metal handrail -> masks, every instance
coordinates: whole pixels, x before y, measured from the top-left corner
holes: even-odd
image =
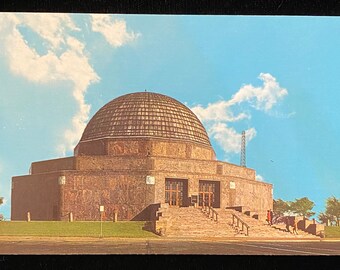
[[[233,222],[232,224],[234,227],[235,223],[235,217],[237,222],[236,228],[237,227],[239,228],[240,227],[239,224],[241,221],[242,227],[241,231],[244,231],[244,227],[246,227],[246,236],[249,236],[249,230],[250,226],[239,217],[235,214],[232,213]]]
[[[202,201],[202,212],[203,210],[206,214],[207,213],[208,218],[210,218],[215,221],[217,222],[218,220],[218,215],[217,211],[212,208],[214,207],[210,207],[212,206],[206,204],[205,201]]]

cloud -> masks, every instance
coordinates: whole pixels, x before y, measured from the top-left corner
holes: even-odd
[[[200,104],[192,108],[192,111],[203,121],[223,121],[232,122],[239,121],[243,119],[250,119],[251,116],[243,112],[235,116],[231,110],[230,111],[230,106],[229,101],[219,101],[215,103],[209,103],[207,107],[203,108]]]
[[[240,152],[241,146],[241,134],[237,133],[235,129],[231,127],[228,127],[226,123],[221,123],[219,122],[214,124],[208,129],[208,133],[220,144],[225,152],[238,153]],[[253,139],[256,135],[256,130],[253,128],[251,128],[245,131],[246,135],[246,143]]]
[[[46,13],[34,14],[22,13],[18,14],[8,13],[4,13],[0,18],[0,54],[3,54],[7,59],[11,72],[15,74],[23,77],[32,82],[44,84],[54,81],[71,81],[73,85],[72,92],[74,98],[77,103],[78,109],[72,120],[72,126],[65,131],[63,135],[63,142],[56,147],[59,155],[65,155],[67,151],[72,151],[74,147],[79,140],[89,118],[90,105],[85,103],[85,95],[89,86],[94,83],[98,82],[100,78],[90,63],[89,59],[89,55],[85,48],[86,44],[73,35],[81,30],[75,24],[70,16],[66,14],[58,14]],[[128,32],[125,21],[121,19],[115,19],[114,21],[110,15],[91,15],[92,30],[101,33],[112,47],[119,47],[138,38],[141,34],[132,32]],[[46,53],[39,53],[34,46],[29,45],[22,32],[22,28],[29,29],[37,34],[41,41],[41,45],[46,49]]]
[[[38,34],[51,45],[53,49],[58,49],[61,44],[65,44],[65,29],[76,30],[74,31],[79,31],[80,29],[76,27],[71,18],[66,14],[58,14],[48,13],[50,14],[42,13],[38,13],[33,16],[29,14],[17,15],[21,18],[22,23],[34,30]]]
[[[279,84],[276,80],[271,74],[267,73],[260,73],[258,78],[263,81],[263,87],[255,87],[249,84],[244,86],[235,94],[234,94],[229,102],[229,105],[239,104],[243,102],[248,102],[254,107],[259,110],[269,111],[278,101],[288,94],[288,92],[285,88],[281,88]]]
[[[25,14],[13,15],[15,14],[7,14],[7,19],[1,18],[6,25],[3,24],[2,31],[6,34],[3,38],[3,49],[8,61],[10,69],[13,73],[21,76],[32,82],[41,83],[47,83],[53,81],[71,81],[73,85],[72,93],[74,98],[78,105],[78,110],[72,120],[72,127],[66,130],[64,134],[64,142],[57,147],[58,154],[65,155],[67,151],[72,151],[75,145],[79,139],[84,129],[89,116],[90,106],[85,101],[85,94],[89,85],[100,80],[100,79],[90,64],[89,59],[85,51],[85,44],[70,34],[72,30],[78,30],[68,15],[62,14],[41,14],[37,15]],[[50,45],[47,53],[41,56],[34,48],[30,47],[20,31],[19,26],[29,27]],[[59,44],[64,44],[65,48],[59,56]]]
[[[264,179],[261,175],[257,174],[256,173],[256,178],[255,178],[257,181],[264,182]]]
[[[272,113],[273,106],[285,97],[289,93],[286,89],[281,87],[274,77],[268,73],[261,73],[258,78],[264,83],[259,88],[249,84],[243,86],[228,100],[220,100],[214,103],[209,103],[205,108],[201,105],[197,105],[191,108],[191,109],[206,126],[209,135],[221,145],[225,153],[240,153],[241,147],[241,133],[238,133],[231,125],[232,123],[251,119],[251,115],[249,110],[240,112],[236,114],[234,113],[235,107],[243,103],[244,103],[254,109],[263,111],[272,116],[279,115],[278,113]],[[255,128],[248,128],[246,131],[246,143],[250,142],[256,135],[256,131]],[[291,117],[295,113],[291,113],[285,117]],[[280,117],[284,117],[282,114]]]
[[[102,14],[95,14],[91,15],[91,19],[92,31],[101,33],[109,44],[114,47],[119,47],[125,44],[133,41],[138,38],[142,34],[127,31],[126,23],[124,20],[118,19],[113,20],[110,15]]]

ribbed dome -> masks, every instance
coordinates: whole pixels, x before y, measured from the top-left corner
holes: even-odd
[[[109,138],[144,137],[172,139],[193,142],[209,146],[211,146],[206,130],[195,114],[187,107],[178,101],[170,97],[160,94],[148,92],[139,92],[121,96],[111,101],[104,106],[92,117],[84,131],[80,142],[96,139]]]

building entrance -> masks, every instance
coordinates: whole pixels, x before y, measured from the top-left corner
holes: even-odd
[[[199,205],[202,206],[204,200],[205,205],[211,206],[217,208],[221,207],[220,206],[220,182],[216,181],[199,180]]]
[[[170,204],[168,205],[171,206],[187,206],[188,196],[188,184],[187,180],[177,179],[166,179],[165,182],[165,202]]]

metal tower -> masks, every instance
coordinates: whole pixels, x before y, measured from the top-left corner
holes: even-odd
[[[240,166],[245,167],[246,167],[246,150],[245,135],[245,131],[242,131],[241,149],[241,153]]]

